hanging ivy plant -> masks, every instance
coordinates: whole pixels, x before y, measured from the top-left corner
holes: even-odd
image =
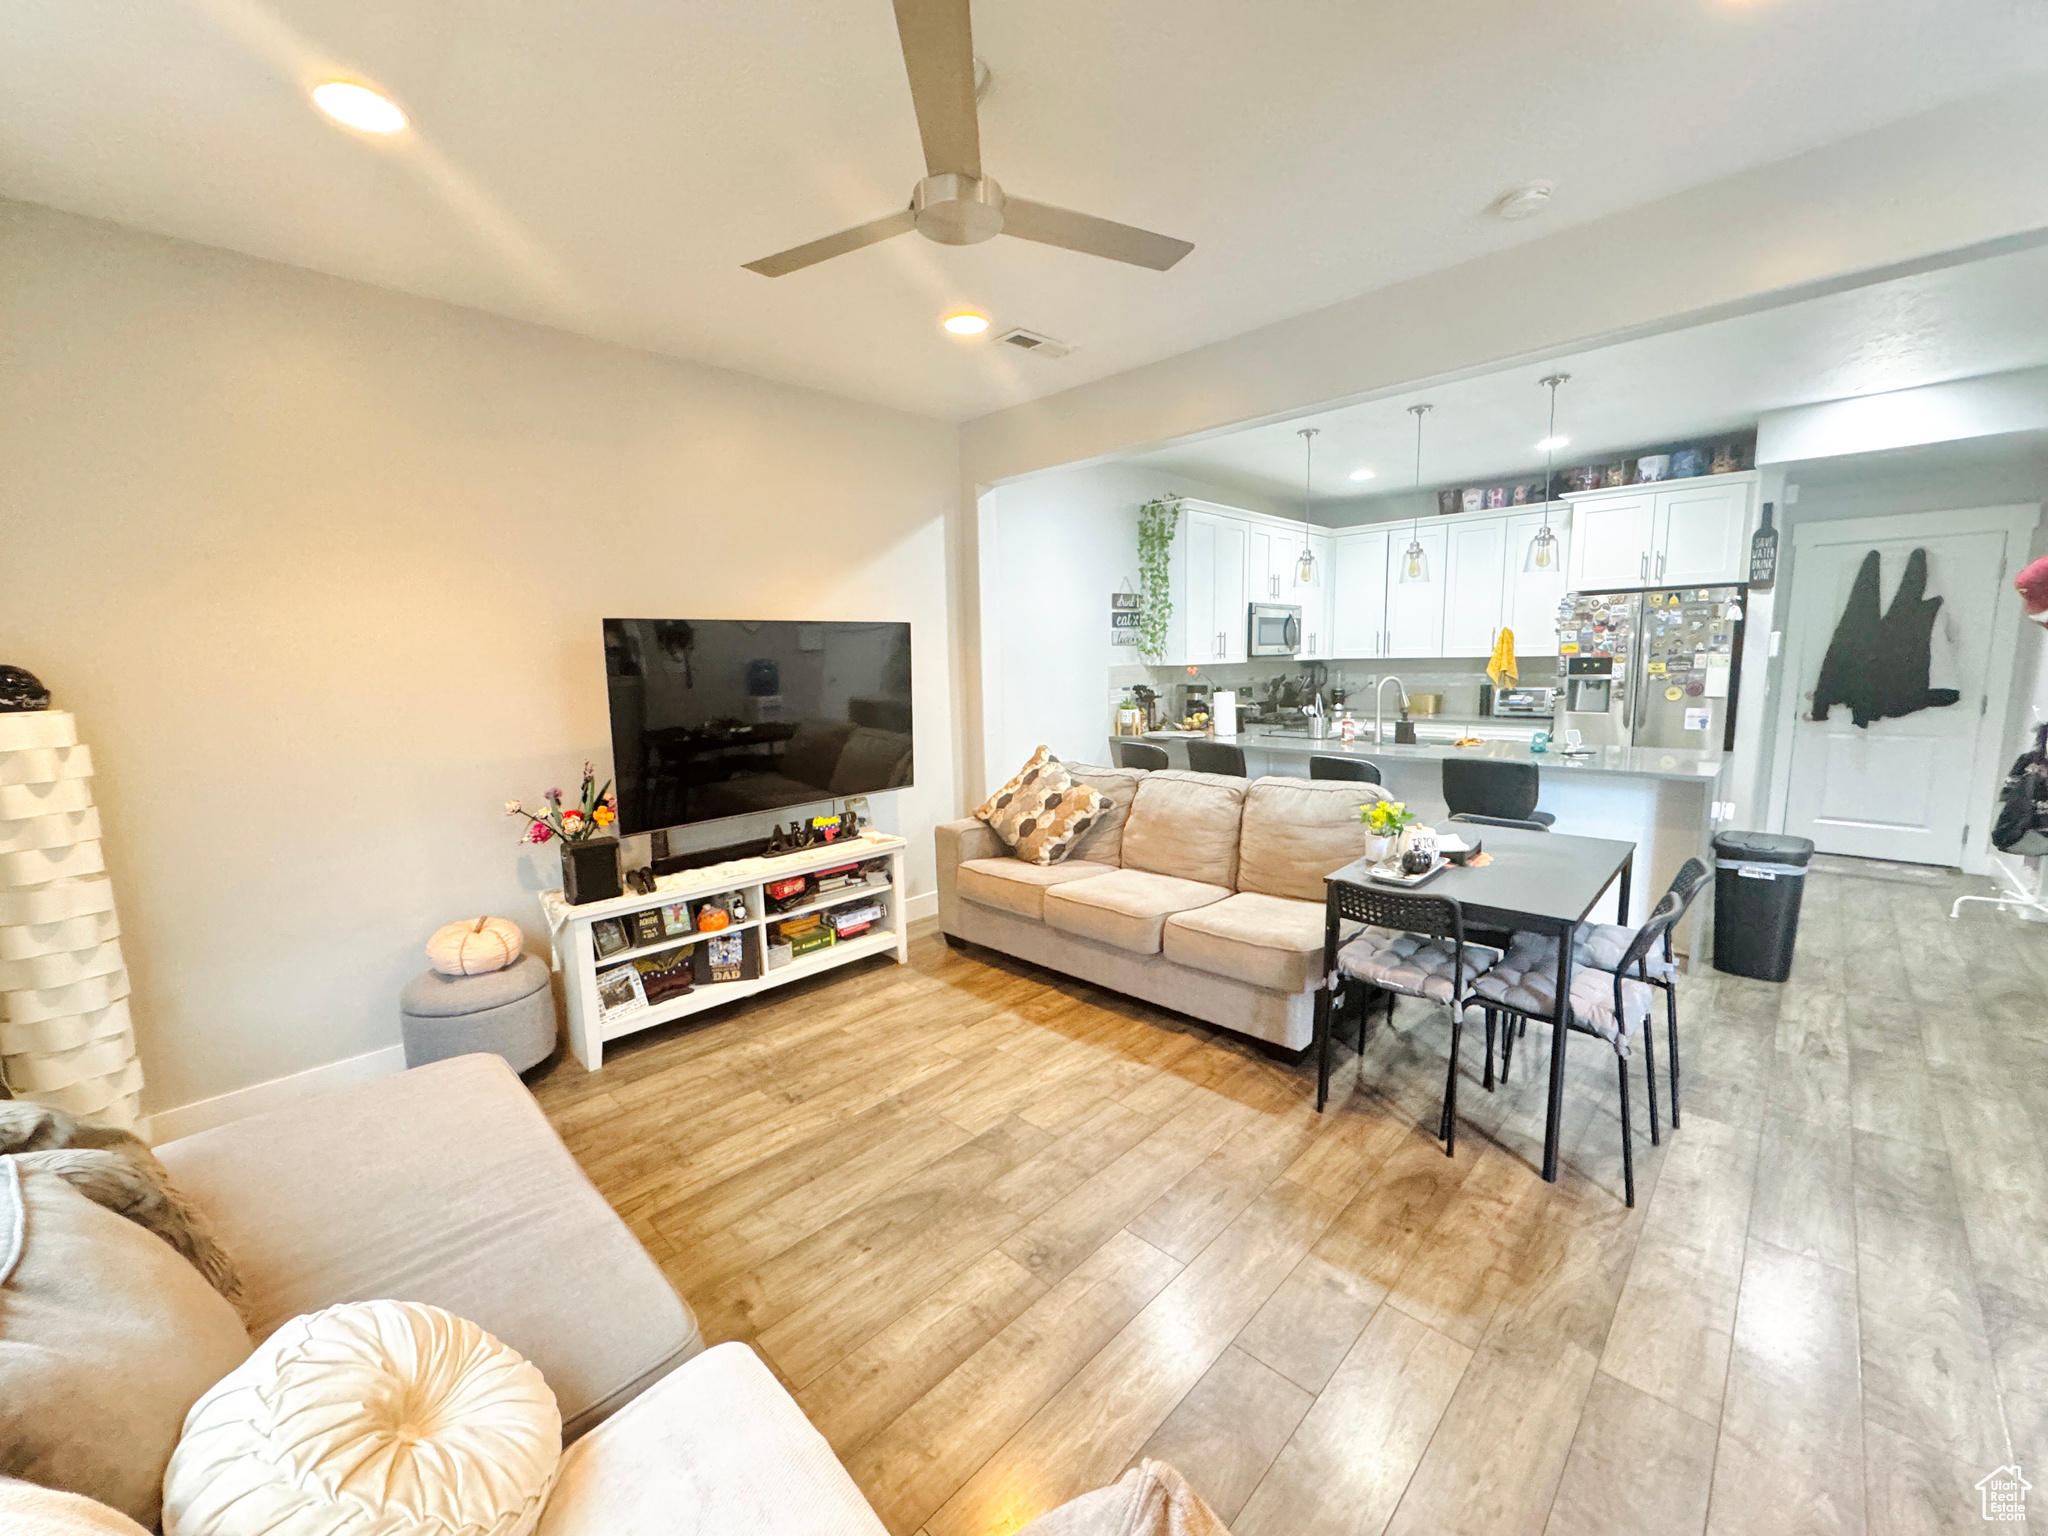
[[[1180,514],[1180,497],[1153,499],[1142,507],[1139,521],[1138,546],[1141,593],[1139,649],[1145,656],[1157,660],[1165,655],[1172,605],[1170,593],[1170,553]]]

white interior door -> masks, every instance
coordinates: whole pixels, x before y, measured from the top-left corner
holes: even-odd
[[[1801,528],[1792,578],[1793,687],[1797,702],[1786,802],[1785,832],[1811,838],[1821,852],[1948,866],[1961,864],[1966,824],[1981,826],[1990,808],[1972,804],[1976,747],[1983,710],[2006,540],[2004,532],[1939,533],[1940,517],[1929,516],[1924,536],[1873,540],[1868,534],[1831,536],[1825,524]],[[1880,611],[1888,611],[1914,548],[1928,551],[1927,596],[1944,598],[1935,622],[1933,686],[1953,685],[1961,695],[1957,703],[1856,727],[1846,705],[1835,705],[1825,723],[1810,719],[1819,672],[1867,552],[1881,554]]]

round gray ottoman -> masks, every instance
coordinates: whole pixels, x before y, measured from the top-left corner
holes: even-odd
[[[471,1053],[491,1053],[501,1056],[518,1073],[543,1061],[554,1048],[558,1032],[549,968],[537,955],[526,954],[503,970],[468,976],[448,976],[429,970],[408,983],[401,993],[401,1025],[407,1067]]]

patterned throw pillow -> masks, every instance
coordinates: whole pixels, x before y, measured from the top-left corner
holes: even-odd
[[[1081,837],[1109,807],[1109,801],[1092,787],[1075,783],[1047,747],[1041,746],[1018,774],[974,814],[987,823],[1021,860],[1047,866],[1063,859]]]

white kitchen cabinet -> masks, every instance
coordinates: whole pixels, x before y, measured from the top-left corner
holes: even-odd
[[[1574,532],[1567,585],[1575,592],[1744,583],[1747,579],[1749,519],[1757,478],[1754,472],[1686,480],[1571,497]]]
[[[1572,501],[1573,533],[1568,587],[1575,591],[1601,591],[1642,587],[1651,582],[1654,546],[1655,511],[1652,494],[1644,492]]]
[[[1284,601],[1288,578],[1284,569],[1286,535],[1279,530],[1253,523],[1247,527],[1247,542],[1245,590],[1248,603],[1280,603]]]
[[[1502,623],[1506,580],[1505,555],[1507,544],[1505,519],[1490,518],[1455,524],[1445,530],[1447,554],[1444,563],[1444,604],[1441,655],[1448,657],[1484,657],[1490,655]]]
[[[1447,582],[1447,532],[1442,526],[1416,526],[1412,533],[1396,524],[1391,531],[1386,594],[1386,655],[1405,658],[1440,657],[1443,653]],[[1411,542],[1420,542],[1424,555],[1426,580],[1402,580],[1406,554]]]
[[[1568,510],[1561,505],[1554,507],[1547,518],[1543,512],[1527,513],[1509,518],[1506,523],[1505,578],[1508,590],[1503,621],[1514,633],[1516,654],[1523,656],[1555,655],[1558,641],[1556,622],[1559,604],[1568,590],[1567,568],[1571,535],[1565,524]],[[1532,570],[1528,564],[1533,542],[1547,520],[1557,539],[1550,566]]]
[[[1182,512],[1185,525],[1185,576],[1175,603],[1185,616],[1181,630],[1183,651],[1180,662],[1192,665],[1246,660],[1248,612],[1247,575],[1251,529],[1245,521],[1190,507]]]
[[[1306,660],[1323,659],[1333,654],[1332,647],[1330,592],[1331,586],[1332,536],[1317,530],[1307,535],[1307,545],[1315,557],[1312,578],[1306,583],[1301,581],[1299,571],[1300,534],[1296,534],[1287,600],[1302,609],[1302,647],[1299,658]]]
[[[1330,640],[1324,651],[1328,657],[1339,659],[1373,658],[1387,654],[1385,647],[1389,538],[1386,528],[1338,532],[1331,535],[1328,566]]]
[[[1750,484],[1727,475],[1683,482],[1657,494],[1657,552],[1650,581],[1657,585],[1700,586],[1747,582]]]

